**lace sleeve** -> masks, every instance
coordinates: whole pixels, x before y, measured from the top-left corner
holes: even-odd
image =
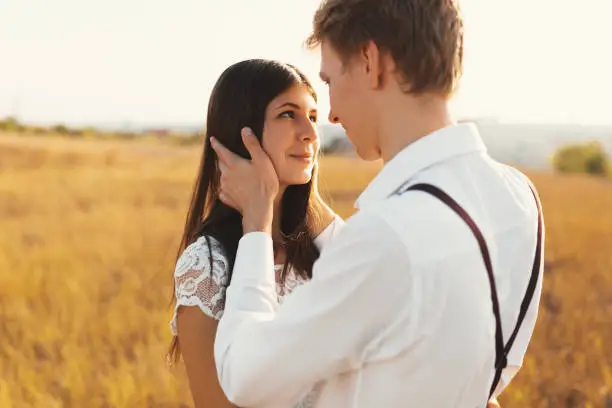
[[[179,306],[198,306],[203,313],[217,320],[221,318],[225,302],[225,293],[228,283],[228,262],[223,253],[221,245],[218,241],[211,237],[202,237],[187,247],[177,261],[174,276],[176,300],[176,304],[170,326],[173,335],[177,335],[176,319]]]

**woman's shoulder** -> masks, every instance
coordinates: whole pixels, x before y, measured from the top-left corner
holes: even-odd
[[[227,268],[227,260],[221,242],[212,236],[208,235],[202,235],[184,249],[177,261],[174,274],[177,278],[193,270],[209,272],[221,272]]]
[[[225,300],[225,292],[229,282],[229,265],[220,242],[212,236],[202,236],[186,247],[177,261],[174,276],[176,302],[174,314],[171,321],[172,332],[176,335],[176,317],[179,308],[183,306],[195,306],[200,308],[203,313],[217,320],[221,318],[223,312]]]

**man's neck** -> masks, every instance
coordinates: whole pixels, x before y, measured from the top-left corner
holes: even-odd
[[[381,155],[384,163],[388,162],[398,153],[410,144],[423,137],[435,131],[454,124],[450,114],[445,100],[434,96],[409,96],[401,94],[393,100],[389,100],[388,106],[382,108],[378,131]]]

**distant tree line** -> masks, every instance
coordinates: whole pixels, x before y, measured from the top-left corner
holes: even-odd
[[[186,145],[193,144],[199,144],[203,141],[204,135],[204,131],[191,133],[181,133],[165,129],[157,129],[140,132],[132,131],[107,131],[90,127],[80,128],[70,127],[64,124],[58,124],[46,127],[40,126],[29,125],[22,123],[14,117],[7,117],[0,120],[0,138],[2,133],[7,134],[30,135],[52,136],[95,139],[113,139],[118,140],[147,139],[154,139],[174,144]]]
[[[584,173],[599,176],[607,176],[612,175],[612,165],[603,145],[599,142],[595,142],[567,145],[562,147],[556,151],[552,159],[553,165],[555,170],[562,173]]]
[[[189,133],[181,133],[167,129],[152,129],[140,132],[134,131],[108,131],[90,127],[80,128],[71,127],[61,123],[50,126],[39,126],[24,124],[14,117],[7,117],[0,120],[0,138],[3,134],[34,135],[53,137],[65,137],[91,139],[124,140],[155,140],[172,144],[185,145],[201,144],[204,139],[205,131]],[[586,143],[566,145],[558,149],[552,157],[552,165],[555,170],[562,173],[584,173],[597,176],[612,176],[612,163],[603,145],[599,142],[594,141]],[[322,147],[322,154],[355,154],[352,146],[346,138],[335,138]]]

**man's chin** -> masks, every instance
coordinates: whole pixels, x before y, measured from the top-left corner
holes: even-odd
[[[350,136],[350,135],[347,131],[347,137],[353,147],[355,152],[359,158],[365,161],[378,161],[381,157],[381,153],[377,149],[367,148],[356,143],[354,141]]]
[[[355,148],[356,153],[359,158],[365,161],[377,161],[381,159],[381,155],[379,151],[368,149],[369,150]]]

